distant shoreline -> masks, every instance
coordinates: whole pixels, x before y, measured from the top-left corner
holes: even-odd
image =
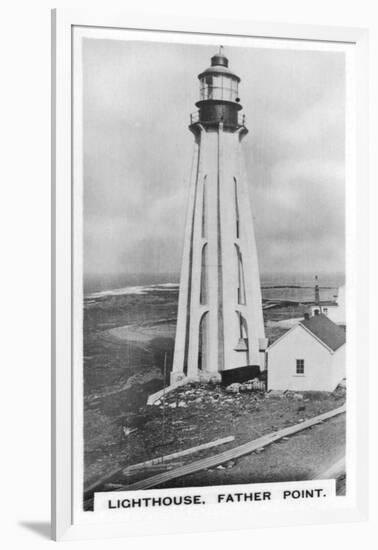
[[[133,285],[123,287],[92,292],[84,295],[84,300],[94,300],[100,298],[125,295],[141,295],[153,292],[169,292],[171,291],[176,292],[179,288],[179,283],[157,283],[159,284],[141,285],[137,286]],[[261,286],[261,290],[298,289],[310,290],[315,287],[310,285],[288,284],[263,284]],[[338,285],[319,285],[319,290],[330,290],[337,289]]]
[[[173,285],[178,288],[180,279],[179,273],[161,273],[157,274],[141,273],[135,273],[133,274],[115,274],[93,275],[85,274],[83,282],[85,297],[102,292],[113,292],[119,289],[161,286]],[[317,274],[319,279],[320,288],[337,288],[345,283],[345,274],[341,272],[329,273],[323,273],[319,271],[314,271],[314,273],[261,273],[260,279],[262,288],[278,288],[313,287],[315,274]]]

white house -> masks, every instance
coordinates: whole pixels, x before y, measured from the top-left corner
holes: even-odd
[[[342,325],[346,325],[346,320],[345,297],[345,285],[338,289],[337,303],[334,305],[328,306],[327,316],[335,323]]]
[[[337,299],[335,304],[324,304],[314,305],[310,306],[310,311],[311,315],[315,315],[316,311],[322,313],[326,315],[335,323],[344,326],[346,325],[346,320],[345,297],[345,284],[338,289]]]
[[[306,318],[287,332],[267,348],[267,384],[268,390],[318,391],[333,391],[341,380],[345,377],[345,331],[323,314],[318,314],[313,317]]]

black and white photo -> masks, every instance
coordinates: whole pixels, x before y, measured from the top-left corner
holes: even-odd
[[[69,346],[58,343],[55,389],[58,426],[57,477],[63,480],[63,455],[70,468],[71,485],[62,496],[65,511],[71,510],[72,524],[83,535],[92,526],[99,535],[175,532],[235,527],[328,521],[352,512],[366,487],[361,455],[364,374],[364,300],[359,301],[365,253],[357,229],[362,223],[361,164],[359,60],[364,50],[328,30],[304,34],[287,27],[286,34],[242,31],[243,25],[219,28],[219,33],[196,32],[194,25],[168,29],[110,24],[63,26],[72,49],[61,76],[67,93],[59,96],[70,117],[64,144],[72,143],[63,172],[72,185],[57,184],[57,204],[64,204],[70,223],[57,233],[58,274],[66,291],[56,304],[69,335]],[[72,260],[64,264],[63,249]]]
[[[346,67],[345,52],[228,47],[210,45],[83,39],[84,234],[84,504],[90,510],[94,491],[135,488],[200,486],[314,479],[336,465],[340,492],[345,492],[345,358],[346,336],[345,289],[345,97]],[[280,443],[239,455],[239,446],[299,424],[295,437],[281,436]],[[301,423],[328,412],[336,414],[310,431],[300,429]],[[180,471],[192,463],[193,473],[183,476]],[[206,468],[207,458],[215,463]]]

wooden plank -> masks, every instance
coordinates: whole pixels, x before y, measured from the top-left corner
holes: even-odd
[[[186,449],[160,457],[155,458],[144,462],[135,464],[125,468],[123,471],[123,474],[127,474],[132,471],[145,467],[161,464],[170,460],[191,454],[207,449],[225,444],[234,441],[235,437],[233,436],[229,436],[224,438],[216,440],[210,442]]]
[[[131,484],[124,487],[124,490],[137,490],[146,489],[160,485],[174,479],[188,475],[209,468],[213,467],[250,453],[260,448],[270,444],[286,436],[294,434],[318,423],[345,412],[346,406],[345,405],[317,416],[300,423],[269,434],[214,456],[196,461],[169,472],[165,472]]]
[[[118,467],[109,472],[104,476],[85,487],[84,491],[85,495],[92,492],[99,487],[113,478],[121,474],[128,475],[131,471],[139,469],[144,466],[151,464],[157,464],[183,456],[216,446],[222,445],[230,442],[234,440],[234,436],[230,436],[216,440],[194,447],[193,447],[167,455],[146,461],[142,463],[135,464],[125,468],[123,467]]]
[[[151,471],[155,471],[172,470],[173,468],[182,466],[185,462],[178,462],[174,461],[176,462],[166,463],[152,464],[144,466],[134,467],[123,472],[123,475],[128,476],[129,476],[135,473],[145,470],[149,472]]]

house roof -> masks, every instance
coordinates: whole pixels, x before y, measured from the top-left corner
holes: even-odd
[[[325,314],[319,314],[304,320],[299,323],[310,332],[332,350],[335,351],[345,343],[345,331],[328,318]]]

